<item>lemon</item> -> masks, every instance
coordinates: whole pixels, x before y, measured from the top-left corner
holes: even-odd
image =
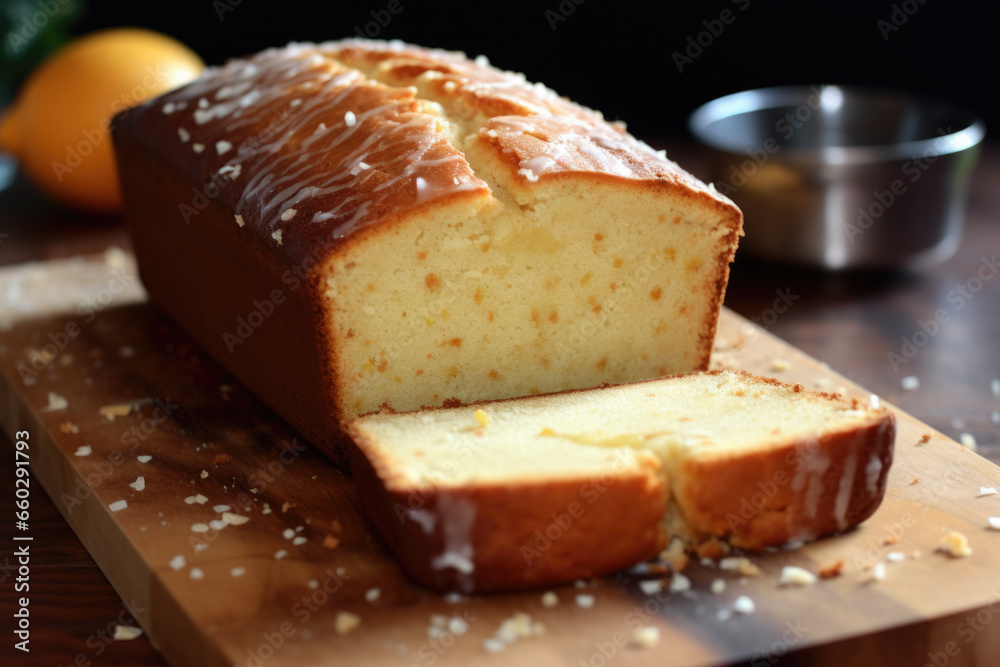
[[[106,213],[121,210],[121,195],[109,130],[109,120],[119,112],[198,77],[204,66],[199,57],[182,44],[164,35],[142,29],[122,28],[99,32],[74,40],[42,62],[26,81],[17,98],[0,119],[0,148],[16,156],[25,172],[40,189],[67,206],[88,211]]]

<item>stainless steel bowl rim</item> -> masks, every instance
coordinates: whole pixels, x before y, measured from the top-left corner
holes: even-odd
[[[831,146],[811,148],[782,147],[780,159],[791,161],[835,166],[865,164],[945,155],[966,150],[980,143],[985,136],[985,124],[977,114],[957,104],[888,89],[832,85],[818,86],[783,86],[747,90],[720,97],[698,107],[689,118],[689,128],[699,141],[717,150],[738,154],[759,147],[738,142],[719,141],[704,131],[711,124],[728,117],[777,107],[801,105],[809,95],[834,90],[843,96],[883,96],[904,99],[917,105],[934,105],[949,109],[958,117],[969,118],[968,124],[960,130],[931,138],[886,144],[865,146]]]

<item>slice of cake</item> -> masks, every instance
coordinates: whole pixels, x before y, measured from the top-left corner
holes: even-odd
[[[732,203],[603,117],[517,75],[453,53],[383,42],[347,41],[273,49],[214,69],[189,85],[118,115],[113,136],[121,173],[127,218],[143,281],[153,301],[186,329],[226,367],[312,441],[337,458],[342,455],[342,422],[385,405],[400,410],[593,386],[705,369],[743,217]]]
[[[595,389],[397,414],[387,411],[359,418],[348,427],[361,452],[352,465],[368,495],[364,506],[406,571],[421,584],[436,590],[489,591],[538,586],[611,573],[652,557],[676,534],[694,543],[714,536],[751,550],[815,538],[848,529],[869,517],[881,503],[892,458],[895,424],[893,413],[744,373],[710,372]]]

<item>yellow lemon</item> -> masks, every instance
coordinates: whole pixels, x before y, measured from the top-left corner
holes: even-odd
[[[94,212],[114,212],[121,209],[121,196],[108,122],[118,112],[196,78],[205,67],[201,59],[184,45],[164,35],[141,29],[122,28],[99,32],[74,40],[45,60],[29,77],[15,101],[0,120],[0,147],[18,157],[23,169],[38,187],[65,205]]]

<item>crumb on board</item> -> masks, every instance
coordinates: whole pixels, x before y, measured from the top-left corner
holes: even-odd
[[[143,634],[143,630],[141,628],[134,626],[116,625],[114,630],[113,637],[114,641],[127,641],[136,639]]]
[[[339,545],[339,540],[335,537],[329,534],[327,534],[322,543],[322,547],[329,549],[336,549]]]
[[[972,553],[972,549],[968,542],[968,540],[964,534],[953,531],[944,535],[938,545],[937,550],[942,552],[953,558],[969,557]]]
[[[925,433],[916,444],[919,446],[920,445],[925,444],[929,442],[932,436],[933,435],[929,433]]]
[[[68,401],[63,397],[53,392],[48,392],[48,405],[40,410],[42,412],[46,412],[63,410],[68,407]]]
[[[657,579],[650,580],[643,580],[638,583],[639,588],[645,595],[650,596],[655,595],[662,590],[662,581]]]
[[[699,558],[719,559],[727,555],[731,551],[730,546],[726,543],[713,536],[699,544],[695,551]]]
[[[501,622],[492,639],[500,643],[500,651],[505,646],[513,643],[520,639],[544,635],[545,631],[544,625],[532,619],[529,614],[520,611]]]
[[[960,435],[960,442],[962,446],[971,451],[976,452],[977,450],[977,445],[976,438],[971,434],[966,432]]]
[[[245,524],[250,520],[249,517],[226,511],[222,515],[222,520],[227,524],[233,526],[237,526]]]
[[[814,584],[817,580],[817,576],[811,572],[803,568],[796,566],[785,566],[781,572],[779,580],[779,585],[796,586],[805,586]]]
[[[982,487],[981,485],[978,495],[975,497],[985,497],[999,494],[995,488],[991,487]]]
[[[884,546],[888,546],[896,544],[898,540],[894,535],[888,535],[882,538],[881,545]]]
[[[830,579],[838,577],[843,573],[844,561],[841,559],[838,560],[828,565],[822,567],[818,570],[818,574],[821,579]]]
[[[484,640],[482,646],[484,651],[488,653],[498,653],[502,652],[506,645],[500,640],[493,638],[488,639]]]
[[[84,445],[78,447],[74,454],[75,456],[80,457],[84,457],[89,456],[92,452],[92,447],[89,445]]]
[[[669,566],[673,571],[678,572],[683,570],[687,567],[689,559],[685,547],[684,542],[678,538],[674,538],[670,543],[667,548],[660,552],[658,558]]]
[[[131,413],[132,408],[132,404],[114,404],[110,405],[106,405],[99,408],[99,415],[106,418],[109,421],[114,421],[116,417],[124,417]]]
[[[558,604],[559,600],[557,594],[552,591],[546,591],[541,597],[541,603],[543,607],[550,608],[554,607]]]
[[[731,557],[723,558],[719,563],[720,569],[728,571],[736,571],[745,576],[758,576],[762,571],[751,561],[747,557],[741,556],[736,557]]]
[[[678,593],[692,589],[691,588],[691,582],[689,578],[680,572],[676,572],[670,577],[669,590],[672,593]]]
[[[337,615],[335,621],[335,629],[338,634],[345,635],[355,630],[360,625],[361,621],[360,617],[355,614],[341,611]]]
[[[588,594],[580,594],[575,597],[576,604],[580,607],[586,609],[592,608],[595,603],[595,596]]]
[[[59,426],[60,432],[67,435],[72,434],[79,434],[79,427],[71,421],[62,422]]]
[[[790,369],[792,365],[790,361],[784,358],[778,357],[773,357],[770,368],[773,371],[781,371]]]
[[[631,636],[631,644],[636,647],[641,648],[652,648],[659,644],[660,634],[659,628],[652,626],[644,626],[634,629]]]
[[[911,486],[916,484],[920,481],[920,477],[915,477],[910,483]]]

